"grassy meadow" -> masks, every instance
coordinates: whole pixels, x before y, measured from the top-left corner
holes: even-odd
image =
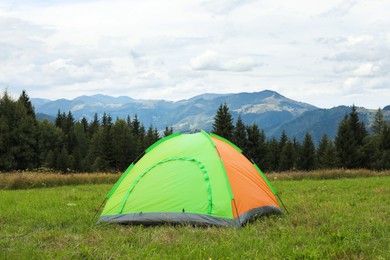
[[[352,179],[341,175],[337,178],[314,179],[297,177],[291,174],[270,176],[270,180],[288,209],[289,214],[261,218],[239,229],[229,228],[178,226],[160,226],[154,227],[96,224],[95,214],[112,185],[107,179],[94,182],[86,180],[75,183],[61,183],[68,186],[47,187],[57,185],[30,186],[33,188],[23,189],[16,185],[12,189],[3,185],[0,191],[0,259],[63,258],[90,258],[219,259],[255,259],[387,259],[390,255],[390,177],[387,173],[369,177],[357,174]],[[11,179],[15,176],[1,177],[0,182]],[[39,181],[45,183],[44,177]],[[59,178],[72,178],[64,176]]]

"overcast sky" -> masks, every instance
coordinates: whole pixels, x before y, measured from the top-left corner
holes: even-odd
[[[189,98],[202,93],[222,93],[255,92],[267,89],[276,91],[289,98],[325,108],[341,105],[354,105],[377,109],[390,104],[390,0],[331,0],[323,1],[301,0],[290,1],[274,0],[133,0],[27,0],[9,1],[0,0],[0,90],[6,90],[16,98],[24,88],[30,96],[52,99],[71,98],[81,95],[105,94],[116,96],[126,95],[135,98],[176,100]]]

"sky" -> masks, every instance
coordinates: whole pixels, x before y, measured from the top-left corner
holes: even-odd
[[[128,96],[139,99],[162,99],[175,101],[206,93],[223,93],[256,92],[268,89],[276,91],[289,98],[324,108],[353,104],[374,109],[390,105],[390,0],[331,0],[323,1],[301,0],[290,1],[278,0],[141,0],[0,0],[0,90],[17,98],[24,89],[30,97],[51,99],[72,98],[82,95],[104,94],[114,96]]]

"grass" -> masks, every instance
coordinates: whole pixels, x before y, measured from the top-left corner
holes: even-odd
[[[204,228],[184,226],[163,226],[153,227],[100,224],[96,225],[92,219],[106,194],[111,189],[112,184],[83,185],[21,190],[0,190],[0,259],[61,258],[89,258],[208,259],[281,259],[388,259],[390,240],[390,176],[378,176],[370,178],[359,178],[327,180],[270,180],[287,206],[290,214],[261,218],[240,229],[230,228]]]
[[[117,181],[121,174],[119,173],[82,173],[68,174],[37,172],[15,172],[11,173],[0,173],[0,189],[6,189],[6,190],[39,188],[63,186],[70,185],[95,184],[113,184]],[[367,177],[390,176],[390,170],[384,171],[373,171],[364,169],[354,170],[334,169],[332,170],[318,170],[309,172],[303,171],[291,171],[279,173],[272,173],[266,174],[270,180],[292,180],[315,179],[319,180],[324,179],[354,178]]]

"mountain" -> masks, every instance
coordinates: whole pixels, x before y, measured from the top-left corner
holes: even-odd
[[[141,122],[148,128],[150,124],[159,129],[163,129],[167,126],[172,126],[175,131],[183,131],[197,129],[211,130],[213,119],[219,106],[224,103],[228,104],[230,111],[235,121],[240,114],[246,124],[258,124],[265,132],[268,137],[274,136],[278,138],[284,129],[290,138],[295,137],[301,141],[306,132],[310,132],[313,136],[314,141],[319,141],[323,134],[327,133],[330,138],[334,137],[337,130],[338,124],[345,114],[350,112],[350,107],[342,106],[329,109],[323,109],[304,103],[289,99],[274,91],[266,90],[261,92],[228,94],[216,94],[208,93],[196,96],[186,100],[175,101],[153,100],[139,100],[124,96],[118,97],[113,97],[105,95],[81,96],[71,100],[65,99],[60,99],[53,101],[31,98],[36,112],[43,114],[47,117],[55,117],[59,111],[67,113],[71,111],[75,119],[80,119],[84,116],[87,120],[91,120],[96,112],[100,119],[103,113],[111,114],[112,119],[138,116]],[[359,107],[359,112],[363,120],[368,125],[373,121],[373,117],[376,111],[372,111]],[[390,110],[384,110],[385,117],[390,119]]]
[[[162,130],[166,126],[173,126],[176,131],[182,131],[196,128],[199,129],[211,130],[211,125],[216,112],[220,104],[227,103],[234,118],[238,118],[239,113],[242,117],[244,122],[248,124],[256,123],[265,129],[270,129],[284,122],[292,119],[306,111],[318,109],[311,105],[295,101],[287,98],[274,91],[265,90],[261,92],[249,93],[225,94],[204,94],[185,100],[181,100],[176,102],[160,100],[137,100],[127,97],[112,97],[104,95],[85,96],[81,96],[71,100],[61,99],[49,102],[42,102],[41,100],[31,99],[37,113],[41,113],[53,116],[56,116],[59,110],[66,113],[70,110],[76,119],[80,119],[85,116],[90,121],[96,112],[100,118],[104,112],[110,114],[112,118],[125,118],[129,115],[132,117],[136,114],[147,128],[150,124]]]

